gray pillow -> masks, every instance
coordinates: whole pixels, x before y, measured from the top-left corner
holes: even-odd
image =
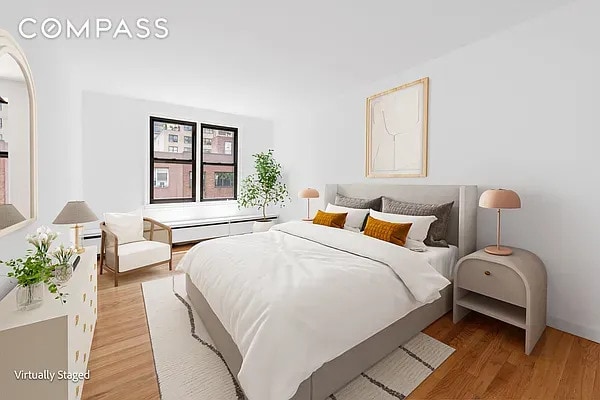
[[[432,223],[429,229],[427,237],[424,242],[427,246],[438,247],[449,247],[446,238],[453,202],[442,204],[422,204],[398,201],[386,197],[382,197],[382,212],[395,214],[419,216],[435,215],[438,219]]]
[[[336,194],[335,205],[340,206],[359,209],[372,209],[377,211],[381,211],[381,205],[382,199],[381,197],[374,199],[366,199],[347,197],[342,195]],[[367,223],[368,215],[367,215],[360,230],[363,231]]]
[[[377,211],[381,211],[381,205],[382,201],[381,198],[369,199],[365,199],[348,197],[338,194],[337,193],[335,201],[335,205],[352,208],[361,209],[372,209]]]

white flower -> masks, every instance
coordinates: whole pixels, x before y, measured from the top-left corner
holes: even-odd
[[[39,240],[44,241],[48,239],[48,235],[46,233],[42,233],[40,234],[39,235]]]
[[[37,228],[36,232],[39,236],[39,234],[43,233],[43,231],[45,227],[41,226],[42,227]]]

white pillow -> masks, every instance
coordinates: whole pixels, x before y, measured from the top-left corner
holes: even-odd
[[[397,214],[385,213],[379,212],[371,209],[370,214],[373,218],[387,222],[398,223],[413,223],[408,234],[408,238],[416,241],[423,242],[427,236],[431,224],[438,219],[434,216],[413,216]]]
[[[105,223],[109,230],[113,232],[118,237],[119,245],[123,244],[145,240],[143,233],[143,218],[141,213],[105,213],[104,216]]]
[[[334,205],[329,203],[326,208],[325,212],[336,213],[347,213],[344,229],[350,230],[356,232],[360,232],[366,218],[369,213],[369,209],[358,209],[340,206]]]

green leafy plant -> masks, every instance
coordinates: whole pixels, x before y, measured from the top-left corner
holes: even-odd
[[[277,205],[284,206],[284,202],[289,199],[288,191],[286,185],[281,182],[282,174],[282,166],[273,158],[273,150],[269,149],[267,152],[263,152],[252,155],[255,159],[255,173],[245,178],[242,182],[240,195],[238,199],[238,203],[240,207],[258,207],[262,212],[263,216],[263,220],[266,220],[266,207],[272,205]]]
[[[55,299],[60,299],[62,303],[66,303],[66,298],[67,294],[61,291],[59,286],[53,280],[53,273],[56,266],[48,254],[49,249],[53,241],[59,235],[47,228],[42,227],[37,230],[36,235],[27,235],[27,241],[34,246],[35,250],[31,249],[27,250],[26,257],[18,258],[5,261],[0,261],[0,264],[4,264],[12,269],[6,276],[16,279],[19,286],[28,287],[41,283],[45,284],[48,288],[49,292],[56,295]]]

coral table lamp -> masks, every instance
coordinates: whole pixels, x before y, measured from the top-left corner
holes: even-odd
[[[310,215],[310,199],[313,198],[317,198],[319,197],[319,193],[316,189],[312,188],[308,188],[301,190],[298,194],[299,199],[300,198],[307,199],[307,217],[302,219],[305,221],[309,221],[311,220]]]
[[[493,208],[497,209],[497,241],[496,245],[487,246],[484,250],[490,254],[502,256],[506,256],[512,254],[512,248],[500,246],[501,228],[501,209],[516,209],[521,208],[521,201],[517,193],[511,190],[503,189],[493,189],[484,191],[479,200],[479,206],[483,208]]]

